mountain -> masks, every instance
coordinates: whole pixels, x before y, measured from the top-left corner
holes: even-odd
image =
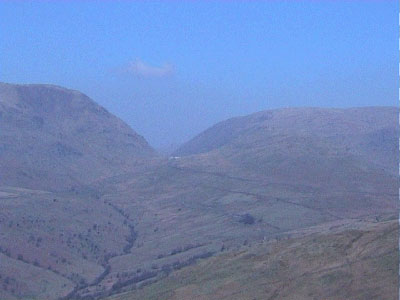
[[[308,150],[313,146],[317,147],[316,151],[332,155],[359,155],[371,159],[378,164],[391,170],[395,169],[393,158],[397,148],[393,145],[393,139],[397,137],[398,132],[396,124],[398,117],[398,109],[394,107],[361,107],[359,108],[338,109],[326,108],[287,108],[264,111],[247,116],[234,118],[221,122],[206,130],[179,148],[173,155],[178,156],[184,156],[219,152],[232,155],[239,152],[248,151],[255,152],[261,149],[265,150],[264,156],[283,151],[291,152]],[[305,145],[294,149],[285,149],[291,142],[295,143],[302,139]]]
[[[6,185],[42,189],[63,189],[83,184],[87,184],[99,179],[121,173],[135,166],[138,160],[154,155],[154,151],[148,144],[143,137],[134,132],[129,126],[85,95],[77,91],[49,85],[17,85],[0,83],[0,176],[2,184]]]
[[[290,108],[262,112],[221,122],[202,133],[176,151],[175,156],[181,156],[178,164],[182,167],[216,173],[226,174],[232,177],[238,176],[253,180],[258,180],[266,184],[289,184],[311,188],[315,194],[323,190],[320,200],[315,199],[307,204],[314,207],[331,206],[337,215],[348,215],[351,208],[355,212],[368,214],[368,209],[361,197],[353,195],[360,192],[365,196],[396,194],[398,141],[398,130],[397,126],[398,110],[392,107],[366,107],[364,108],[338,109],[308,108]],[[346,204],[327,198],[328,193],[332,195],[340,191],[348,193],[343,200]],[[374,204],[383,204],[381,199],[376,199]]]
[[[336,291],[334,267],[356,283],[366,274],[369,283],[377,279],[376,286],[385,280],[389,300],[394,286],[392,250],[397,248],[396,240],[384,228],[398,216],[398,184],[395,168],[390,164],[397,161],[397,113],[395,108],[313,109],[286,109],[263,112],[222,122],[199,136],[196,143],[190,142],[169,158],[157,156],[146,142],[126,125],[79,92],[47,85],[15,85],[1,84],[0,92],[0,153],[0,227],[6,229],[0,231],[0,299],[98,299],[150,285],[162,291],[164,283],[173,290],[182,288],[188,296],[198,292],[197,285],[216,281],[216,288],[228,291],[227,282],[232,282],[232,291],[238,291],[249,282],[248,278],[238,283],[231,277],[255,273],[259,279],[254,283],[270,285],[262,276],[277,272],[277,266],[283,266],[276,285],[271,287],[271,298],[284,299],[281,293],[275,297],[273,291],[286,281],[288,273],[314,272],[318,281],[333,282],[332,290]],[[368,261],[365,272],[354,262],[355,270],[345,270],[341,254],[351,261],[357,254]],[[194,275],[211,274],[206,280],[188,278],[188,286],[177,286],[173,279],[192,271]],[[313,290],[301,277],[292,284],[298,284],[304,296]],[[140,299],[152,298],[153,292],[143,288],[144,294],[132,294]],[[288,294],[297,294],[296,289],[290,286],[280,288]],[[274,255],[268,260],[271,243],[276,243]],[[375,249],[380,261],[371,260],[370,255]],[[383,244],[382,253],[377,251],[376,244]],[[242,299],[251,299],[249,289]],[[319,291],[318,298],[330,296]],[[232,261],[233,269],[223,269]],[[241,270],[247,263],[251,268]],[[279,253],[287,255],[280,260]]]
[[[397,178],[398,130],[397,126],[398,110],[392,107],[366,107],[364,108],[338,109],[308,108],[291,108],[266,111],[243,117],[235,118],[219,123],[200,134],[175,152],[175,156],[182,156],[178,163],[183,167],[210,172],[227,174],[262,181],[266,183],[285,184],[289,183],[311,187],[316,191],[325,190],[332,193],[336,190],[358,191],[368,194],[379,193],[383,194],[396,193],[394,189]]]
[[[339,157],[357,157],[384,169],[393,174],[397,172],[396,159],[397,146],[392,141],[398,137],[397,121],[398,117],[398,109],[393,107],[364,107],[362,108],[336,109],[322,108],[288,108],[264,111],[247,116],[234,118],[218,123],[197,136],[179,148],[174,154],[176,156],[201,155],[214,156],[218,155],[226,157],[230,161],[241,161],[242,166],[246,167],[247,156],[262,163],[258,166],[248,165],[247,167],[262,167],[264,161],[291,155],[300,157],[305,154],[309,156],[329,158]]]

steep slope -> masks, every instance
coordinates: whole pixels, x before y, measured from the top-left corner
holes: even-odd
[[[2,185],[7,185],[43,189],[59,189],[92,182],[95,180],[121,173],[133,167],[138,159],[151,156],[154,152],[144,139],[123,122],[98,105],[85,95],[79,92],[55,86],[45,85],[15,85],[0,83],[0,176]]]

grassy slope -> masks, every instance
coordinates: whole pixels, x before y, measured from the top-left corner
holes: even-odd
[[[292,239],[255,245],[237,252],[225,254],[205,260],[199,264],[185,268],[156,283],[135,291],[111,297],[110,300],[162,299],[167,300],[200,299],[204,300],[219,299],[294,299],[298,300],[305,299],[369,299],[396,299],[398,290],[398,227],[397,220],[370,224],[363,228],[341,230],[331,233],[317,233]]]
[[[123,250],[128,244],[127,239],[131,233],[127,219],[109,205],[97,199],[87,196],[67,194],[61,194],[23,189],[1,187],[0,199],[2,210],[0,216],[0,226],[6,230],[0,230],[0,252],[2,256],[0,264],[0,299],[32,299],[36,297],[40,299],[55,299],[72,291],[74,286],[91,284],[99,278],[107,266],[107,257],[125,254]]]
[[[2,284],[2,289],[0,289],[0,299],[50,299],[57,295],[63,296],[69,293],[73,288],[73,283],[66,278],[56,274],[54,272],[14,259],[0,253],[0,284]]]

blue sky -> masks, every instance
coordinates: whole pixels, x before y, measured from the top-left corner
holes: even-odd
[[[344,107],[374,105],[397,105],[398,81],[398,1],[147,1],[2,1],[0,7],[0,81],[15,83],[50,83],[80,90],[123,119],[154,146],[160,148],[181,143],[218,121],[231,117],[277,107],[302,106]]]

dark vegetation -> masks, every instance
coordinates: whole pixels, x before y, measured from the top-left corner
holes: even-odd
[[[245,214],[241,216],[240,217],[239,223],[240,222],[247,225],[251,225],[255,223],[255,218],[250,214]]]

